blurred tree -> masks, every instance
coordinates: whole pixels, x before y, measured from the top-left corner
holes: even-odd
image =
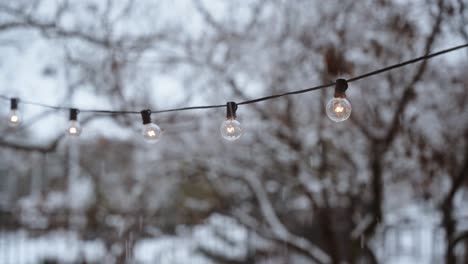
[[[233,258],[227,252],[214,252],[202,247],[198,250],[216,263],[250,263],[270,260],[274,263],[292,263],[300,255],[306,263],[380,263],[384,261],[378,253],[380,232],[394,213],[392,208],[412,205],[440,212],[442,226],[445,232],[445,263],[458,263],[454,245],[464,234],[456,222],[456,210],[464,205],[454,203],[456,196],[466,191],[468,155],[467,114],[466,52],[461,55],[435,59],[350,84],[348,96],[353,106],[353,113],[347,122],[336,124],[327,119],[323,105],[333,94],[327,90],[240,107],[237,115],[247,131],[237,143],[226,143],[217,137],[224,113],[209,111],[205,113],[170,113],[157,119],[166,132],[163,141],[155,147],[146,147],[137,139],[115,140],[110,135],[82,141],[76,149],[59,133],[47,144],[22,139],[4,128],[0,139],[2,167],[19,176],[37,168],[32,152],[48,157],[42,163],[48,180],[41,197],[35,205],[49,221],[45,232],[65,227],[78,229],[84,239],[101,238],[117,264],[130,261],[135,243],[144,238],[178,234],[181,227],[203,225],[214,213],[231,217],[256,237],[271,242],[264,249],[252,244],[257,255],[247,254]],[[63,102],[73,102],[83,92],[90,93],[117,109],[158,108],[151,99],[161,87],[154,88],[154,75],[166,75],[180,80],[185,91],[170,103],[187,105],[201,102],[242,101],[258,96],[275,94],[349,77],[445,47],[454,39],[468,41],[468,12],[462,0],[344,2],[339,0],[290,2],[271,0],[214,3],[200,0],[181,4],[174,12],[162,3],[147,1],[43,1],[0,2],[0,34],[16,40],[12,45],[25,45],[20,36],[26,33],[57,48],[57,60],[63,61],[63,67],[57,69],[49,65],[40,72],[48,78],[64,78]],[[108,117],[114,126],[134,132],[140,124],[135,116],[117,115]],[[34,229],[24,221],[24,195],[8,205],[17,224]],[[74,186],[87,185],[93,186],[89,201],[75,208]],[[50,210],[50,197],[59,192],[68,201]],[[84,116],[81,121],[85,126],[108,121],[99,116]],[[173,19],[171,15],[185,16],[185,11],[196,15],[185,20]],[[34,122],[51,115],[51,111],[39,113]],[[27,125],[21,132],[24,138],[29,130]]]

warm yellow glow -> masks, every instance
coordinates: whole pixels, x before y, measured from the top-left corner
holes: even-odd
[[[147,135],[150,137],[155,137],[156,136],[156,132],[153,130],[149,130],[148,132],[147,130]]]
[[[78,132],[76,128],[74,127],[70,127],[69,129],[69,133],[72,134],[76,134]]]
[[[338,113],[342,113],[344,111],[344,107],[340,104],[341,105],[337,105],[334,109],[334,112]]]
[[[228,133],[234,133],[235,131],[235,127],[231,125],[226,128]]]
[[[14,123],[18,122],[19,120],[18,116],[14,115],[13,114],[10,118],[10,121]]]

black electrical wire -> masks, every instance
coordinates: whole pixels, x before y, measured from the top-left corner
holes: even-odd
[[[46,108],[48,108],[56,110],[68,110],[71,109],[67,107],[57,106],[50,105],[38,102],[36,102],[25,100],[20,100],[20,102],[21,104],[32,105],[38,106]]]
[[[468,43],[456,46],[433,53],[424,55],[416,58],[405,61],[380,69],[356,76],[346,80],[348,83],[376,75],[411,64],[425,60],[451,52],[468,47]],[[325,84],[300,90],[293,91],[274,95],[266,96],[237,103],[237,105],[246,105],[287,96],[305,93],[334,86],[335,82]],[[217,105],[209,105],[185,107],[152,111],[152,113],[161,113],[181,111],[205,109],[209,109],[226,107],[226,104],[219,104]],[[80,109],[80,112],[117,115],[120,114],[141,114],[141,111],[110,110],[88,109]],[[69,110],[74,108],[72,107],[58,106],[45,104],[38,102],[19,100],[21,104],[33,105],[58,110]],[[11,98],[4,95],[0,95],[0,99],[10,100]]]
[[[152,113],[162,113],[180,111],[192,110],[203,109],[208,109],[217,108],[226,107],[226,104],[221,104],[223,105],[212,105],[200,106],[186,107],[171,109],[160,110],[156,111],[152,111]]]
[[[461,45],[450,48],[444,50],[429,54],[416,58],[399,63],[374,71],[351,78],[347,80],[348,83],[372,76],[398,68],[411,64],[424,60],[425,60],[444,54],[468,47],[468,43]]]

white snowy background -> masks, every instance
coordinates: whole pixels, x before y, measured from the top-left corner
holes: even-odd
[[[310,258],[290,248],[295,246],[315,255],[317,247],[327,252],[325,244],[310,230],[322,226],[315,221],[325,204],[352,221],[352,228],[336,225],[334,230],[344,230],[361,248],[370,247],[382,264],[443,263],[447,241],[443,227],[442,202],[452,187],[455,176],[463,172],[468,136],[467,85],[468,51],[463,50],[431,60],[421,77],[411,87],[416,95],[400,115],[397,135],[381,157],[383,184],[382,219],[373,218],[369,207],[375,199],[372,192],[372,141],[367,133],[386,136],[404,90],[415,75],[420,64],[350,84],[348,95],[353,105],[353,118],[344,123],[334,124],[327,119],[322,110],[332,91],[307,93],[287,100],[278,99],[239,109],[238,116],[246,131],[238,143],[223,142],[219,134],[219,125],[225,117],[224,108],[152,115],[153,119],[164,129],[163,139],[156,145],[146,145],[141,136],[140,115],[110,116],[80,113],[84,131],[78,141],[63,137],[69,113],[19,103],[24,125],[16,130],[0,125],[0,206],[1,210],[0,263],[42,263],[47,259],[65,263],[115,263],[121,255],[126,263],[249,263],[248,257],[254,250],[255,263],[315,263]],[[150,108],[155,110],[203,104],[219,104],[300,89],[331,81],[336,77],[349,77],[423,54],[434,28],[439,10],[436,1],[364,1],[354,4],[337,1],[309,1],[293,3],[278,1],[117,1],[25,1],[0,1],[0,94],[27,101],[89,109],[136,110]],[[446,1],[442,21],[429,50],[434,51],[466,42],[468,11],[462,11],[460,1]],[[455,234],[468,230],[467,177],[453,197],[452,218],[456,219]],[[88,221],[87,216],[95,208],[99,225],[105,225],[115,236],[84,235]],[[379,222],[370,238],[362,234],[372,221]],[[10,102],[1,101],[0,117],[6,119]],[[336,231],[337,243],[350,249],[352,245]],[[20,225],[13,228],[7,224],[11,215]],[[457,247],[457,256],[467,256],[466,248]],[[349,210],[352,198],[358,199],[357,209]],[[57,140],[52,152],[41,150]],[[337,74],[333,69],[330,60],[342,67]],[[65,219],[54,227],[53,220],[58,215]]]

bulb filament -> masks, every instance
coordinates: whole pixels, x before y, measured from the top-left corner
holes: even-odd
[[[342,113],[344,109],[345,108],[341,105],[339,105],[335,107],[334,111],[337,113]]]
[[[338,113],[342,113],[344,109],[345,108],[341,105],[339,105],[335,107],[335,112]]]
[[[155,131],[153,130],[151,130],[147,132],[147,135],[151,137],[155,137],[156,135]]]
[[[227,132],[231,134],[235,132],[235,128],[231,125],[227,127]]]

